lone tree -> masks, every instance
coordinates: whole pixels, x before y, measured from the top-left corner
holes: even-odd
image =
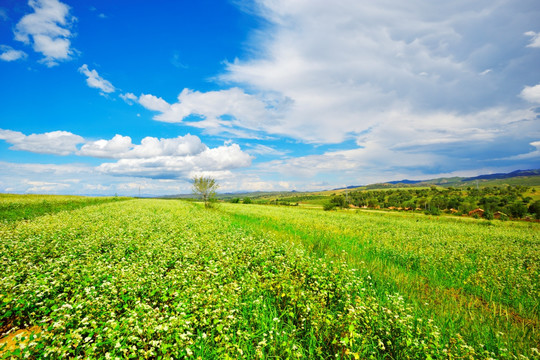
[[[204,203],[207,208],[212,207],[211,203],[215,200],[216,191],[219,186],[215,179],[208,177],[201,176],[199,177],[195,177],[192,179],[193,183],[193,193],[199,196]]]

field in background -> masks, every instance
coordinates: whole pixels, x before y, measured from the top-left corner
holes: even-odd
[[[148,200],[113,201],[75,209],[66,208],[64,198],[58,198],[58,210],[39,217],[35,211],[29,220],[12,220],[0,222],[0,304],[0,353],[4,356],[111,358],[117,357],[148,358],[356,358],[497,358],[538,357],[540,322],[540,224],[437,217],[406,213],[373,213],[362,211],[327,212],[299,208],[220,203],[215,209],[206,209],[200,204],[182,201]],[[9,201],[34,207],[34,199],[15,197]],[[18,337],[4,336],[20,330]]]
[[[47,214],[72,210],[84,207],[103,203],[121,201],[129,199],[125,197],[95,197],[73,196],[39,195],[30,195],[0,194],[0,220],[8,221],[27,220]]]

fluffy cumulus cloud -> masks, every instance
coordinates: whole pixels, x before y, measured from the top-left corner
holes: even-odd
[[[114,159],[118,161],[104,163],[96,168],[100,173],[117,176],[132,176],[157,179],[189,179],[196,175],[205,175],[220,178],[225,178],[231,175],[231,170],[251,166],[252,156],[242,150],[238,144],[229,143],[214,148],[210,148],[201,142],[200,138],[190,134],[173,138],[162,138],[146,137],[142,139],[140,144],[134,144],[129,136],[116,135],[110,140],[103,139],[92,141],[86,140],[82,137],[65,131],[57,131],[40,134],[26,135],[20,132],[0,129],[0,139],[12,144],[10,150],[21,150],[44,154],[67,155],[75,155],[107,159]]]
[[[251,156],[241,150],[237,144],[233,144],[210,148],[204,147],[204,150],[200,151],[186,147],[184,150],[184,155],[160,155],[151,157],[139,158],[125,158],[121,159],[115,163],[105,163],[99,166],[98,170],[109,175],[130,176],[151,178],[158,179],[189,179],[197,175],[201,175],[212,176],[219,179],[230,176],[230,170],[250,166],[251,164]]]
[[[144,94],[139,97],[139,103],[147,109],[159,112],[153,119],[173,123],[188,120],[187,124],[196,127],[205,129],[209,134],[227,133],[242,134],[239,136],[253,137],[245,132],[239,132],[233,129],[240,128],[255,131],[262,131],[271,132],[271,127],[279,123],[281,114],[288,101],[278,101],[271,97],[262,97],[249,94],[238,87],[218,91],[202,92],[185,89],[179,94],[177,103],[170,104],[161,98],[148,94]]]
[[[40,53],[45,57],[41,60],[48,66],[52,66],[57,65],[59,61],[64,61],[70,59],[73,54],[70,38],[73,36],[70,29],[75,18],[70,16],[69,12],[70,8],[65,4],[57,0],[29,0],[28,5],[32,8],[34,12],[26,15],[18,22],[15,28],[15,39],[33,46],[34,51]]]
[[[171,107],[166,101],[161,98],[155,96],[150,94],[142,94],[139,98],[139,103],[144,107],[150,110],[159,112],[164,113],[169,112]]]
[[[90,70],[86,63],[77,70],[88,78],[86,80],[88,86],[94,88],[100,89],[102,93],[111,93],[116,90],[114,86],[108,81],[101,77],[96,70]]]
[[[4,45],[0,45],[0,60],[6,61],[8,62],[15,61],[21,59],[27,58],[27,54],[23,51],[19,50],[16,50],[9,46]]]
[[[198,154],[208,149],[208,147],[202,143],[199,137],[188,134],[174,138],[164,138],[160,139],[152,137],[146,137],[142,139],[140,145],[133,144],[131,138],[128,136],[117,135],[110,140],[100,140],[88,143],[82,146],[78,153],[79,155],[103,158],[130,159],[147,159],[162,156],[174,156],[179,157]]]
[[[540,84],[533,86],[526,86],[522,91],[520,94],[521,97],[526,100],[532,103],[535,103],[540,104]]]
[[[84,138],[66,131],[56,131],[39,134],[26,135],[20,132],[0,129],[0,138],[8,143],[13,144],[9,149],[28,151],[36,153],[63,155],[68,155],[77,151],[77,145],[84,142]]]

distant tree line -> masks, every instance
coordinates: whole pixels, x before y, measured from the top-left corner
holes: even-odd
[[[524,195],[530,191],[534,194],[535,190],[525,186],[499,186],[476,188],[469,187],[465,190],[451,187],[447,188],[440,188],[433,186],[428,189],[404,189],[370,190],[351,191],[343,195],[334,195],[324,207],[326,211],[335,208],[343,208],[353,206],[361,208],[381,208],[401,210],[414,210],[436,215],[445,212],[461,215],[467,215],[477,209],[481,209],[484,211],[474,213],[486,218],[501,217],[523,218],[527,216],[540,219],[540,200],[533,201],[532,197]]]

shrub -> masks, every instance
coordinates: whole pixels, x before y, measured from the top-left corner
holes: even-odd
[[[329,211],[334,210],[335,206],[333,203],[328,202],[323,205],[324,212],[325,211]]]
[[[528,207],[528,211],[530,214],[534,214],[536,219],[540,219],[540,200],[538,200],[534,202]]]
[[[520,218],[524,217],[527,212],[527,208],[523,203],[522,201],[516,201],[511,204],[507,206],[507,211],[512,217],[516,218]]]
[[[437,216],[441,214],[441,212],[439,208],[435,207],[429,207],[425,212],[426,215],[433,215]]]

